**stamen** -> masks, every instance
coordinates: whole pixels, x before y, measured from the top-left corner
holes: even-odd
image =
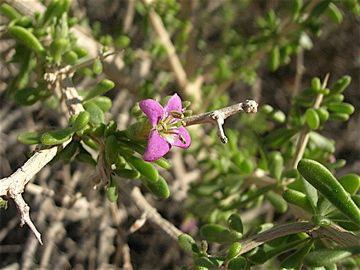
[[[187,143],[183,136],[181,135],[179,135],[179,139],[183,144],[187,144]]]
[[[165,123],[161,121],[160,120],[160,124],[162,128],[163,129],[161,130],[166,132],[167,131],[167,127],[166,123]]]
[[[173,111],[170,111],[170,114],[175,118],[180,118],[180,119],[184,118],[184,114],[181,112],[175,110],[171,110]]]

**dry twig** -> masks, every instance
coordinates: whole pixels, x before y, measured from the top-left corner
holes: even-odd
[[[10,197],[15,202],[21,217],[21,226],[27,224],[30,228],[40,243],[42,244],[41,235],[36,228],[30,218],[29,211],[30,208],[24,200],[22,196],[25,187],[32,178],[55,157],[56,154],[68,144],[72,141],[70,140],[62,144],[50,147],[41,147],[37,149],[32,157],[20,168],[10,176],[2,179],[0,179],[0,197]],[[80,103],[80,99],[75,88],[71,85],[70,80],[67,76],[62,81],[59,76],[46,74],[47,79],[56,77],[60,82],[64,98],[70,114],[77,114],[84,110]]]
[[[182,121],[184,126],[188,126],[193,125],[204,123],[210,123],[217,126],[219,131],[218,132],[218,136],[223,143],[227,143],[227,138],[224,133],[222,126],[224,124],[224,120],[230,116],[237,113],[241,112],[246,113],[256,113],[258,105],[254,100],[248,100],[244,103],[240,103],[220,109],[213,111],[196,115],[185,117]]]

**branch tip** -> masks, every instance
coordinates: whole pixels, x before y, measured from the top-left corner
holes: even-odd
[[[196,115],[189,116],[182,119],[183,126],[188,126],[198,124],[206,123],[210,123],[218,127],[218,136],[223,143],[227,143],[228,140],[224,133],[223,126],[225,119],[234,114],[239,113],[257,113],[258,103],[253,100],[247,100],[244,103],[240,103],[213,111]]]

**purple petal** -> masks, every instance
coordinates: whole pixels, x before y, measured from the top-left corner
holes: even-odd
[[[156,129],[152,130],[149,136],[149,138],[146,150],[143,156],[143,159],[148,162],[156,160],[163,156],[170,150],[171,146],[164,138],[160,136],[156,130],[154,130]]]
[[[178,128],[179,136],[181,135],[183,137],[184,141],[180,140],[181,139],[176,139],[173,144],[175,146],[183,148],[187,148],[189,147],[191,143],[191,139],[190,135],[187,130],[183,127],[180,127]],[[183,142],[185,141],[186,143]]]
[[[182,105],[181,98],[176,94],[174,94],[168,101],[164,108],[165,112],[169,113],[169,112],[173,110],[181,112],[182,110]]]
[[[158,123],[159,119],[163,117],[164,111],[163,107],[156,101],[151,99],[148,99],[140,101],[139,105],[142,111],[148,116],[150,124],[151,123],[153,127],[154,126]]]

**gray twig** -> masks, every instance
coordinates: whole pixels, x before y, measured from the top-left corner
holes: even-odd
[[[186,117],[182,119],[183,125],[188,126],[205,123],[210,123],[213,125],[217,125],[219,130],[218,132],[218,136],[223,143],[227,143],[228,140],[225,134],[222,126],[224,123],[225,119],[234,114],[239,113],[256,113],[258,105],[255,101],[251,100],[247,100],[247,101],[243,103],[239,103],[234,105],[222,108],[218,110],[213,111],[195,115]]]

